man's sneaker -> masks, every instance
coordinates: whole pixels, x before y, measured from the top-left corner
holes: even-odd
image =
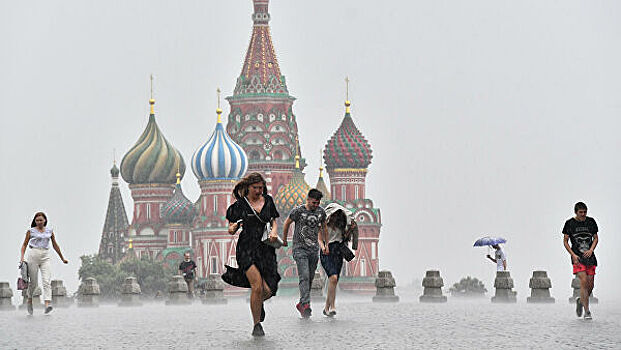
[[[27,310],[29,315],[33,315],[33,304],[31,303],[27,303]]]
[[[47,314],[48,314],[53,310],[52,306],[47,306],[45,309],[44,313]]]
[[[264,306],[262,305],[260,318],[260,322],[263,322],[265,319],[266,314],[265,311]]]
[[[310,307],[310,303],[305,303],[304,306],[304,311],[302,316],[305,318],[307,318],[311,317],[312,313],[312,309]]]
[[[254,337],[261,336],[265,336],[264,330],[263,329],[261,323],[256,323],[258,324],[255,324],[252,332],[252,336],[256,336]]]
[[[583,312],[583,306],[581,302],[580,297],[579,297],[577,298],[576,299],[576,313],[578,317],[581,317]]]
[[[297,303],[296,306],[296,308],[299,312],[302,317],[304,317],[304,315],[305,309],[303,304],[301,303]]]
[[[592,316],[590,311],[586,311],[584,315],[584,319],[587,320],[592,320]]]

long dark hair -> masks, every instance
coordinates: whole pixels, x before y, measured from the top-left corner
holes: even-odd
[[[263,191],[263,195],[267,195],[267,188],[266,181],[260,173],[256,172],[252,172],[240,180],[235,186],[232,192],[236,199],[241,199],[246,196],[247,196],[249,191],[248,188],[250,185],[261,182],[264,187]]]
[[[330,218],[327,224],[330,226],[340,229],[344,231],[346,227],[347,223],[347,221],[346,223],[347,218],[346,214],[340,209],[336,211],[330,216]]]
[[[36,223],[36,219],[38,216],[42,216],[45,220],[44,224],[44,228],[47,225],[48,221],[46,214],[42,212],[39,212],[35,213],[34,217],[31,223],[31,228],[33,228],[37,226]]]

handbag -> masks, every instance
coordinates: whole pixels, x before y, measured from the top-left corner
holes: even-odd
[[[17,289],[20,290],[24,290],[28,288],[29,278],[28,268],[28,264],[26,261],[22,261],[19,265],[18,268],[20,269],[20,273],[21,277],[18,278],[17,283]]]
[[[354,259],[355,255],[349,248],[346,243],[342,243],[340,244],[339,245],[339,250],[344,259],[349,262]]]
[[[272,226],[270,222],[266,222],[262,220],[254,208],[250,203],[246,197],[244,198],[250,207],[254,215],[261,223],[265,224],[262,235],[261,242],[271,247],[278,248],[282,247],[284,243],[280,237],[277,237],[277,240],[274,242],[270,241],[269,236],[271,232]]]
[[[17,280],[17,290],[24,290],[28,289],[28,282],[27,282],[23,279],[20,276]]]

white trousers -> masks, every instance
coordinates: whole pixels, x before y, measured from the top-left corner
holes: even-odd
[[[26,260],[28,264],[28,270],[30,279],[27,294],[30,299],[38,285],[38,272],[41,271],[42,283],[42,292],[44,301],[51,301],[51,262],[49,249],[37,248],[29,247],[28,255]]]

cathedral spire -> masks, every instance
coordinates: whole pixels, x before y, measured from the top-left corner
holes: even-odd
[[[270,17],[268,10],[269,0],[253,0],[254,10],[252,17],[255,26],[263,26],[268,24]]]

